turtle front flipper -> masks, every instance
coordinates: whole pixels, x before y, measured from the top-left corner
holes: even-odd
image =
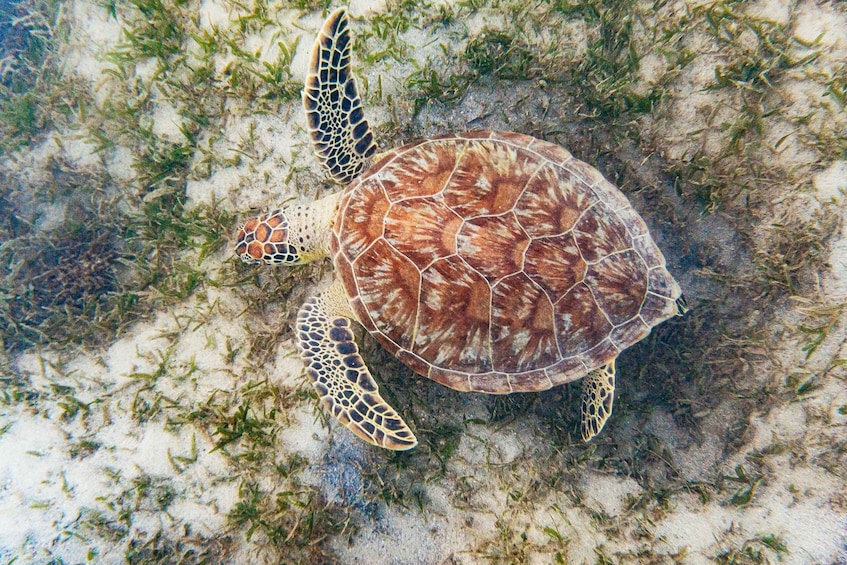
[[[376,147],[371,130],[362,110],[362,104],[354,77],[351,72],[351,37],[346,9],[341,8],[332,13],[325,22],[314,45],[303,95],[303,102],[314,147],[318,158],[332,178],[347,184],[361,173],[368,158],[374,154]]]
[[[337,282],[324,293],[308,299],[298,313],[297,324],[298,343],[307,368],[307,372],[325,407],[342,423],[368,443],[391,450],[407,450],[416,446],[417,441],[413,433],[397,412],[386,403],[380,395],[376,384],[358,351],[351,327],[351,320],[343,306],[345,299],[340,286]]]
[[[613,406],[615,383],[615,364],[614,359],[612,362],[591,372],[583,378],[583,394],[581,404],[581,434],[583,441],[588,442],[601,431],[607,420],[611,415]]]

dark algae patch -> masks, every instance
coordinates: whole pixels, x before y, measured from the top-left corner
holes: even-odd
[[[57,197],[53,202],[54,206],[64,208],[60,213],[63,219],[56,226],[39,227],[45,220],[39,210],[49,207],[49,202],[20,198],[21,189],[16,180],[5,175],[0,178],[5,194],[0,196],[0,227],[3,243],[0,247],[0,288],[2,292],[0,303],[0,316],[3,320],[3,338],[7,347],[12,350],[36,344],[75,342],[80,335],[97,330],[96,326],[101,323],[103,327],[120,323],[120,319],[109,320],[115,314],[115,305],[108,300],[118,289],[116,262],[120,254],[120,230],[96,215],[97,208],[87,188],[97,183],[97,179],[84,176],[75,176],[57,162],[51,178],[52,187],[43,187],[35,192],[45,198],[50,189],[67,191],[68,198]]]

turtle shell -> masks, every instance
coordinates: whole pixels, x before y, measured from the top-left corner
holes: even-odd
[[[576,159],[559,146],[521,134],[483,131],[429,138],[389,152],[344,190],[330,238],[333,260],[357,320],[390,351],[417,373],[457,390],[499,393],[542,390],[583,377],[587,372],[612,361],[624,349],[648,335],[652,327],[677,313],[675,301],[682,294],[644,223],[623,194],[592,167]]]

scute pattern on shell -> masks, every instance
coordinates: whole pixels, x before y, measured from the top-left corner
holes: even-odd
[[[389,152],[344,191],[330,242],[335,265],[357,319],[391,352],[417,372],[451,388],[496,393],[542,390],[576,379],[616,358],[620,351],[645,337],[652,327],[677,313],[675,301],[681,293],[644,223],[622,193],[588,165],[573,158],[564,148],[521,134],[483,131],[426,139]]]

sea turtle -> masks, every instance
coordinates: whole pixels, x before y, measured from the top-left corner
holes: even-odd
[[[337,276],[329,288],[305,302],[296,319],[296,335],[308,375],[327,410],[366,442],[393,450],[411,449],[418,441],[400,415],[383,400],[354,340],[353,322],[363,325],[381,344],[415,372],[453,389],[498,394],[545,390],[583,377],[581,436],[587,442],[599,432],[612,411],[616,358],[621,351],[648,335],[652,327],[685,310],[680,288],[665,266],[665,260],[649,234],[646,225],[622,193],[596,170],[558,146],[517,132],[479,131],[433,136],[374,157],[376,148],[351,71],[351,38],[346,10],[338,9],[327,18],[314,45],[302,98],[316,155],[332,178],[346,184],[344,190],[307,205],[291,205],[248,220],[239,231],[235,252],[247,263],[300,264],[331,256]]]

